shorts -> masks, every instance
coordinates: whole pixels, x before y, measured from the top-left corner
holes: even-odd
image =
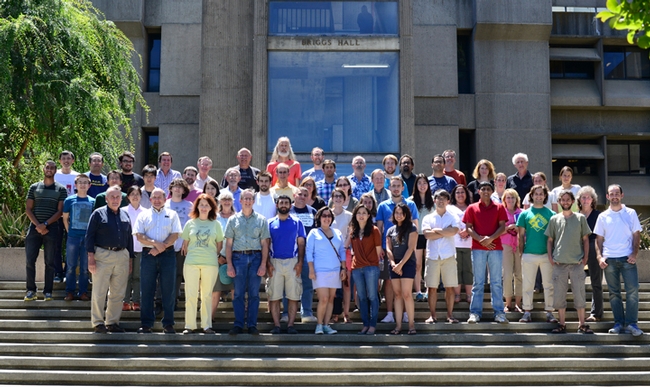
[[[409,262],[402,267],[402,274],[400,275],[396,273],[391,269],[390,273],[391,279],[400,279],[404,278],[409,279],[413,279],[415,278],[416,270],[415,258],[414,257],[410,260],[413,262]]]
[[[323,288],[330,288],[337,289],[341,288],[342,284],[340,277],[340,271],[330,271],[326,272],[316,272],[316,279],[312,281],[314,289]]]
[[[274,269],[273,272],[273,276],[267,279],[266,291],[268,296],[268,301],[277,301],[282,299],[286,293],[286,298],[292,301],[300,301],[302,294],[302,281],[300,276],[297,276],[294,269],[298,261],[298,258],[280,259],[270,258],[270,262]]]
[[[556,309],[566,309],[567,305],[567,296],[570,278],[571,284],[571,288],[574,300],[574,308],[583,310],[586,306],[585,287],[585,281],[586,275],[582,263],[577,264],[554,264],[553,267],[553,306]]]
[[[427,240],[426,239],[424,235],[420,234],[418,237],[416,247],[417,250],[421,250],[426,249]]]
[[[427,259],[425,266],[425,274],[424,278],[427,288],[438,288],[440,282],[440,278],[442,275],[442,280],[446,288],[452,288],[458,286],[457,268],[456,259],[453,255],[452,257],[440,260]]]
[[[217,279],[213,288],[213,292],[228,292],[233,289],[234,289],[234,281],[231,281],[229,285],[224,284],[221,280],[221,275],[219,275]],[[219,265],[220,268],[223,265]]]

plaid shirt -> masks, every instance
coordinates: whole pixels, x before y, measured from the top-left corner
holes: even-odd
[[[325,202],[326,203],[328,202],[335,187],[336,181],[331,182],[333,183],[328,183],[324,180],[320,180],[316,184],[317,195],[321,197]]]

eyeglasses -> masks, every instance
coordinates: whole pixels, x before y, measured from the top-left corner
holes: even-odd
[[[341,183],[336,185],[338,186],[336,187],[343,187],[350,186],[350,184],[346,183]]]
[[[334,217],[330,214],[328,213],[324,213],[321,215],[321,219],[324,218],[332,218]]]
[[[342,195],[333,195],[331,196],[335,199],[339,198],[342,199],[345,197]]]
[[[279,170],[278,169],[277,174],[288,174],[289,172],[285,170]]]

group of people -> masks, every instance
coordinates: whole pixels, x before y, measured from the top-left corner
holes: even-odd
[[[478,323],[483,317],[483,296],[488,274],[494,322],[508,323],[506,312],[521,312],[520,322],[533,322],[533,292],[543,288],[547,322],[557,323],[552,333],[566,333],[567,290],[570,283],[581,333],[593,333],[587,322],[600,321],[603,315],[602,276],[607,280],[615,323],[611,333],[629,332],[638,337],[638,281],[635,267],[641,228],[635,211],[622,204],[623,188],[615,184],[608,187],[609,209],[601,213],[596,209],[597,195],[592,187],[571,184],[572,170],[565,166],[560,175],[562,185],[550,191],[543,172],[530,174],[526,154],[515,154],[512,160],[517,172],[510,176],[496,172],[490,160],[479,160],[468,185],[464,174],[454,168],[456,153],[451,149],[432,158],[432,175],[415,174],[413,157],[386,155],[380,168],[367,175],[364,157],[353,157],[351,176],[336,176],[336,162],[324,158],[323,150],[315,147],[311,153],[313,167],[303,172],[287,137],[281,137],[264,172],[251,166],[251,152],[244,147],[237,152],[237,166],[227,169],[220,183],[209,176],[213,162],[205,155],[181,173],[172,169],[172,156],[165,151],[158,156],[159,167],[146,165],[141,176],[132,171],[136,156],[126,151],[119,158],[121,169],[102,175],[103,156],[94,152],[89,158],[90,171],[82,175],[70,169],[75,156],[67,150],[59,156],[60,171],[52,160],[45,163],[44,180],[29,187],[26,210],[32,223],[26,239],[27,269],[27,301],[36,300],[35,263],[39,247],[44,244],[46,268],[44,299],[52,299],[52,282],[62,271],[61,246],[66,232],[66,300],[91,300],[92,322],[95,332],[124,332],[118,323],[123,310],[141,311],[140,333],[151,333],[158,309],[163,312],[163,332],[175,333],[174,311],[180,296],[180,283],[185,282],[185,333],[213,333],[212,320],[220,299],[233,290],[234,325],[229,334],[258,334],[259,289],[264,279],[274,325],[272,333],[297,333],[294,323],[299,310],[302,322],[316,322],[315,334],[335,334],[331,324],[341,318],[350,323],[351,302],[355,302],[362,320],[361,334],[375,334],[382,292],[388,311],[382,322],[396,324],[390,334],[403,334],[402,323],[409,324],[404,333],[415,334],[414,301],[428,301],[430,314],[425,323],[437,323],[437,290],[444,288],[447,323],[459,323],[452,312],[464,289],[470,312],[468,323]],[[590,315],[585,314],[585,265],[589,266],[593,295]],[[92,298],[87,295],[89,271],[93,278]],[[626,306],[621,299],[621,274],[625,282]],[[201,300],[200,328],[196,320],[198,296]],[[312,304],[315,289],[318,301],[315,315]]]

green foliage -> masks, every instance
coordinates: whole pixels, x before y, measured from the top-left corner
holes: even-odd
[[[609,20],[609,24],[611,28],[619,30],[628,30],[627,40],[631,44],[635,44],[644,49],[650,48],[650,0],[607,0],[607,11],[602,11],[597,14],[597,18],[604,22]]]
[[[650,250],[650,218],[648,218],[640,220],[640,222],[642,229],[640,235],[640,249],[643,250]]]
[[[24,247],[24,242],[30,221],[24,212],[11,209],[8,205],[2,204],[0,212],[0,247]]]

